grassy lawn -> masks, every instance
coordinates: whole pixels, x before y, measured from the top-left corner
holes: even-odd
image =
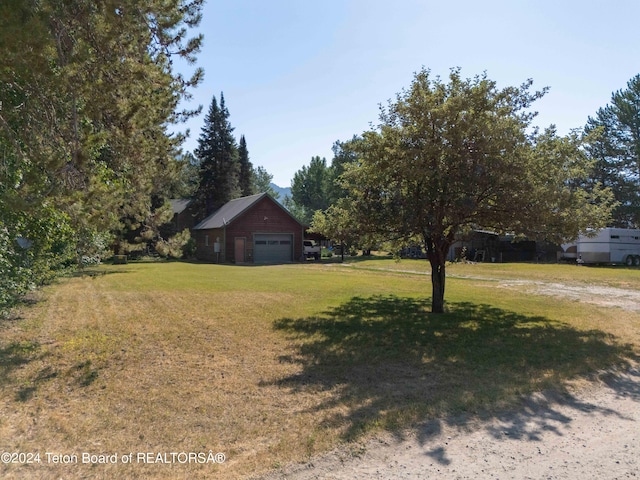
[[[447,274],[449,278],[461,278],[503,280],[522,280],[584,284],[603,285],[624,288],[631,288],[640,290],[640,270],[636,268],[629,268],[621,266],[597,266],[579,267],[567,264],[502,263],[452,263],[447,266]],[[344,264],[357,269],[374,270],[408,271],[427,275],[431,272],[428,260],[405,259],[398,261],[389,256],[374,256],[368,257],[347,257]]]
[[[450,413],[465,412],[487,415],[517,403],[522,394],[549,388],[561,390],[573,381],[599,369],[621,364],[640,352],[640,313],[498,287],[501,280],[522,279],[640,289],[640,270],[552,265],[453,265],[448,269],[447,314],[430,316],[428,262],[376,258],[354,262],[350,266],[316,263],[277,266],[247,267],[180,263],[157,263],[104,266],[88,274],[66,279],[40,293],[40,300],[18,312],[17,318],[0,322],[0,452],[40,452],[40,465],[0,464],[2,478],[242,478],[299,460],[383,429],[394,430]],[[203,452],[225,453],[225,463],[142,463],[137,453]],[[82,453],[119,456],[117,464],[82,464]],[[78,456],[78,464],[53,464],[45,452]],[[121,457],[133,452],[133,464],[122,464]]]

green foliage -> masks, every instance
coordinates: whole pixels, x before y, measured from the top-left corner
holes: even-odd
[[[526,111],[545,91],[530,93],[531,80],[521,86],[500,89],[485,75],[463,80],[458,69],[451,70],[448,84],[423,69],[416,74],[410,87],[381,109],[380,125],[350,142],[349,149],[357,155],[357,160],[347,163],[340,180],[348,196],[339,201],[330,213],[332,218],[318,219],[313,228],[332,237],[344,230],[371,237],[401,242],[419,242],[425,245],[432,270],[432,310],[439,313],[444,310],[445,262],[448,251],[458,234],[474,227],[513,232],[534,238],[559,240],[575,238],[582,229],[604,226],[611,210],[611,196],[597,187],[588,192],[581,187],[591,166],[580,151],[577,137],[558,138],[553,129],[529,134],[528,129],[535,114]]]
[[[285,200],[285,205],[302,223],[310,224],[316,211],[324,212],[346,194],[346,190],[340,184],[339,177],[344,173],[346,166],[357,160],[357,154],[351,146],[359,139],[355,136],[351,141],[343,142],[336,141],[332,148],[334,155],[331,165],[327,165],[326,159],[317,156],[312,158],[309,166],[303,166],[294,176],[291,187],[292,198]]]
[[[0,82],[0,221],[9,234],[3,245],[3,259],[14,259],[12,244],[19,230],[28,230],[26,237],[35,245],[26,253],[20,252],[27,263],[10,263],[31,271],[30,275],[14,274],[16,278],[31,278],[39,283],[60,265],[69,261],[68,252],[81,264],[83,258],[98,258],[109,243],[123,238],[122,229],[143,228],[144,220],[154,215],[152,207],[164,204],[156,200],[177,177],[179,170],[174,158],[183,136],[168,136],[167,127],[197,112],[178,110],[180,101],[189,97],[188,89],[201,81],[202,71],[198,68],[188,80],[173,70],[173,58],[178,57],[194,62],[202,37],[187,38],[187,30],[199,23],[202,0],[101,1],[77,0],[65,2],[50,0],[31,2],[8,0],[0,3],[0,49],[3,53]],[[35,282],[20,280],[21,285]]]
[[[640,74],[627,82],[627,89],[614,92],[611,98],[611,103],[598,110],[595,117],[589,117],[585,130],[587,137],[586,152],[595,161],[594,170],[590,179],[592,184],[605,186],[611,189],[618,203],[613,213],[613,226],[625,228],[640,228]]]
[[[215,95],[213,98],[208,112],[205,118],[195,154],[198,159],[200,167],[200,179],[195,201],[199,216],[203,218],[210,214],[229,201],[240,196],[238,150],[235,139],[232,134],[233,130],[229,121],[229,113],[225,105],[223,93],[221,94],[219,107]]]
[[[238,179],[241,196],[248,196],[258,192],[255,191],[255,174],[253,166],[250,161],[246,141],[243,134],[240,139],[238,150],[239,174],[239,179]]]
[[[220,105],[214,95],[199,138],[198,147],[195,152],[197,159],[195,163],[199,166],[198,185],[194,195],[194,204],[198,217],[203,218],[215,211],[229,201],[239,197],[265,192],[277,199],[278,195],[270,186],[272,176],[262,167],[254,168],[249,158],[249,153],[245,137],[242,134],[238,145],[233,135],[233,129],[229,120],[229,112],[225,105],[223,93],[220,95]]]
[[[382,241],[383,237],[374,233],[363,231],[359,229],[357,224],[353,222],[352,217],[348,209],[340,203],[336,203],[324,211],[318,209],[313,215],[309,231],[313,233],[319,233],[330,239],[335,240],[347,248],[370,250]]]
[[[316,156],[311,159],[309,166],[304,166],[299,171],[295,173],[291,185],[291,189],[292,197],[288,207],[299,220],[305,224],[309,224],[315,211],[328,209],[330,202],[328,194],[332,181],[329,169],[326,163],[326,159]]]
[[[337,141],[333,145],[332,150],[334,154],[329,172],[329,178],[327,188],[328,203],[332,205],[336,203],[342,198],[346,196],[347,192],[339,180],[341,176],[344,172],[347,166],[357,161],[358,157],[357,151],[354,150],[354,145],[356,145],[360,137],[354,136],[351,140],[343,142]]]
[[[22,295],[38,286],[48,283],[69,265],[73,265],[76,257],[74,232],[72,229],[67,215],[47,205],[35,215],[28,215],[22,212],[10,212],[4,211],[0,223],[0,315],[4,314]]]
[[[192,237],[190,237],[186,243],[182,246],[182,258],[192,258],[196,256],[197,246],[196,240]]]
[[[155,248],[162,257],[181,258],[189,254],[193,248],[190,244],[191,238],[190,233],[188,229],[186,229],[166,240],[162,239],[157,242]]]
[[[277,200],[280,196],[279,192],[275,191],[271,186],[273,175],[267,172],[266,168],[259,166],[255,169],[254,182],[254,189],[257,193],[261,193],[266,192],[272,197]]]
[[[149,204],[145,215],[140,218],[138,222],[126,224],[117,240],[117,253],[124,254],[143,251],[149,253],[155,252],[162,257],[180,258],[184,255],[183,248],[190,240],[190,235],[188,231],[176,232],[173,222],[173,211],[170,203],[166,200],[159,199]]]
[[[198,161],[192,153],[188,152],[175,158],[175,161],[178,168],[178,172],[174,182],[170,185],[166,196],[171,199],[180,198],[192,198],[195,194],[197,190],[199,181],[199,165]]]

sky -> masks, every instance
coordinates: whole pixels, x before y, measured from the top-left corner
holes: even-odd
[[[584,126],[588,119],[609,102],[613,92],[625,88],[629,80],[640,72],[640,0],[440,0],[207,0],[198,31],[204,34],[204,44],[196,63],[206,71],[202,84],[192,91],[193,100],[184,107],[203,106],[203,112],[181,127],[191,130],[183,150],[194,151],[213,95],[219,101],[222,91],[236,138],[245,135],[252,165],[265,167],[277,185],[288,188],[295,173],[317,155],[331,161],[333,144],[360,134],[378,123],[379,107],[411,84],[415,72],[424,67],[446,80],[451,68],[459,67],[464,79],[486,72],[489,79],[496,81],[499,87],[518,86],[531,77],[534,91],[549,86],[549,92],[531,107],[540,113],[533,122],[543,128],[553,123],[561,135]],[[188,76],[194,66],[181,66],[179,70]]]

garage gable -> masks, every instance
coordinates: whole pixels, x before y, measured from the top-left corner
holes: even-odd
[[[223,233],[221,240],[224,245],[221,261],[240,263],[256,263],[261,264],[290,262],[302,257],[302,247],[303,227],[280,203],[264,193],[233,200],[201,222],[194,229],[200,237],[216,228],[220,229]],[[208,248],[206,244],[198,250],[201,258],[212,258],[203,251]]]

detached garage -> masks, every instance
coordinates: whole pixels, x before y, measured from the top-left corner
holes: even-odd
[[[197,246],[196,254],[199,259],[220,263],[225,262],[260,264],[286,263],[297,260],[302,257],[303,226],[279,203],[266,193],[239,198],[229,202],[194,227],[193,231]]]

